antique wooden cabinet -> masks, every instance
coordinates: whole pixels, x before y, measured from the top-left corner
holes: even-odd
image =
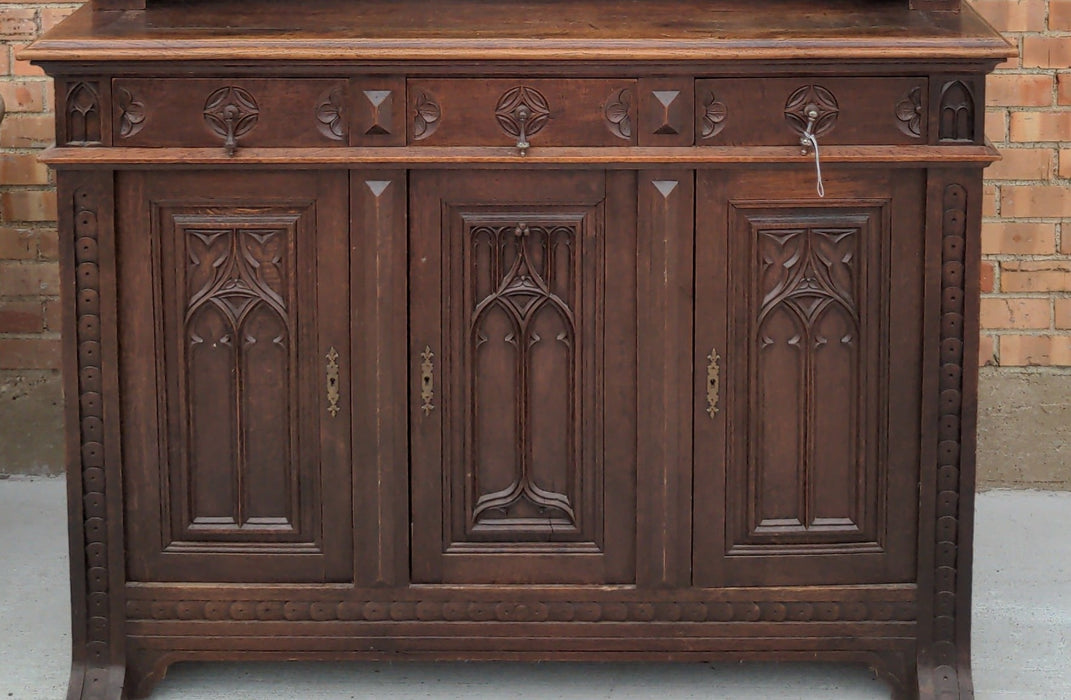
[[[82,9],[22,53],[56,76],[57,145],[45,157],[57,170],[64,290],[74,655],[72,699],[146,695],[172,661],[190,659],[838,660],[872,665],[902,696],[970,697],[969,634],[981,170],[998,155],[983,141],[984,76],[1011,48],[968,8],[947,2],[904,3],[700,0],[516,0],[335,0],[179,3],[104,1]]]

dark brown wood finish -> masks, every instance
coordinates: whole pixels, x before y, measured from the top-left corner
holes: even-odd
[[[630,173],[445,172],[413,176],[410,287],[411,419],[412,423],[413,581],[423,583],[625,583],[634,581],[635,456],[620,446],[634,443],[635,359],[628,340],[635,336],[635,218],[628,212],[636,194]]]
[[[74,649],[70,699],[146,695],[172,662],[190,659],[826,660],[870,664],[901,697],[970,697],[970,586],[981,169],[997,155],[984,141],[984,76],[1010,49],[973,11],[948,1],[818,5],[800,0],[640,2],[341,0],[176,3],[150,0],[145,11],[83,9],[22,53],[57,75],[57,147],[45,156],[58,171],[63,260]],[[813,145],[800,146],[806,131],[817,139],[825,196],[820,197]],[[131,9],[138,0],[109,0],[96,6]]]

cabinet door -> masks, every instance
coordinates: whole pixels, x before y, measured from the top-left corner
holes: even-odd
[[[612,583],[633,581],[635,541],[635,250],[635,176],[632,172],[416,172],[411,179],[410,305],[413,544],[412,578],[418,582],[531,583]]]
[[[913,580],[916,537],[923,315],[923,179],[919,171],[834,171],[826,175],[826,198],[814,197],[814,171],[701,172],[698,190],[696,329],[697,403],[695,412],[696,520],[713,526],[696,530],[694,578],[698,585],[773,585],[895,582]],[[731,305],[728,324],[711,323],[724,305]],[[717,412],[706,397],[717,391]],[[726,274],[702,274],[706,270],[726,270]]]
[[[347,187],[344,174],[202,172],[178,174],[122,173],[119,179],[120,306],[127,325],[122,332],[124,460],[129,571],[133,580],[286,581],[348,580],[351,576],[352,528],[349,465],[349,408],[343,387],[348,386]]]

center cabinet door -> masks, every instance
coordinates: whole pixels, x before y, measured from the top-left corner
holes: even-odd
[[[628,583],[635,579],[636,245],[635,172],[419,172],[412,175],[410,266],[411,303],[412,579],[422,583]]]

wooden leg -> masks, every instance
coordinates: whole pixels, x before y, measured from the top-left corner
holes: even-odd
[[[126,675],[127,687],[127,697],[131,699],[144,698],[150,695],[158,682],[163,679],[169,666],[173,659],[167,652],[137,648],[128,647]]]
[[[124,669],[119,666],[97,666],[77,661],[72,664],[72,670],[68,690],[68,700],[119,700],[123,697],[124,675]]]

